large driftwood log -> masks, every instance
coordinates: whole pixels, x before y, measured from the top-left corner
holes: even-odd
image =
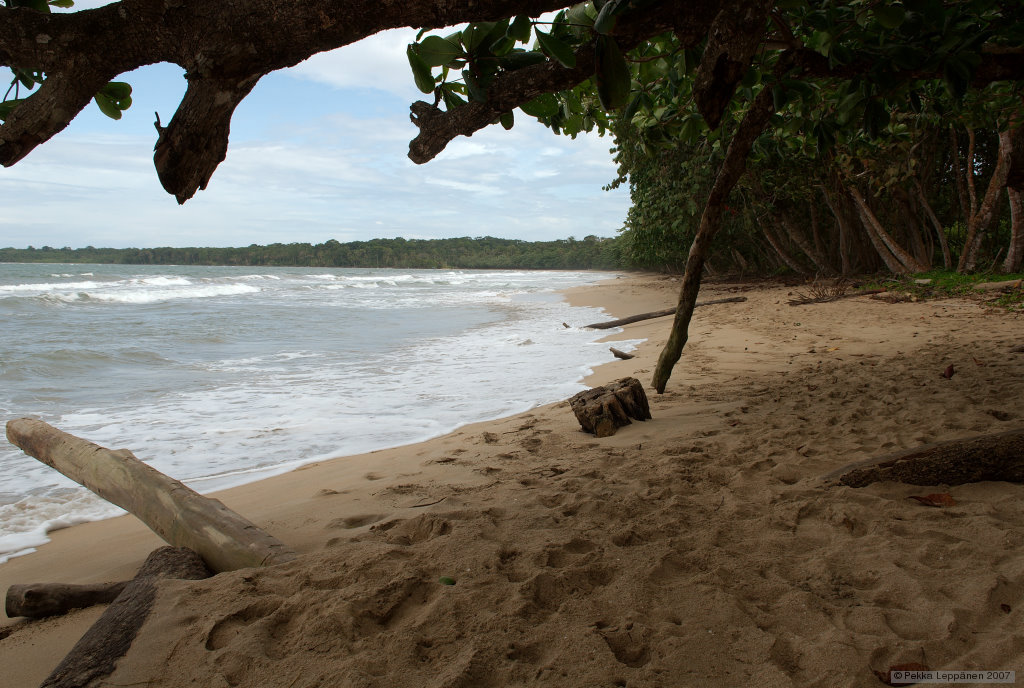
[[[209,577],[210,572],[198,554],[185,548],[162,547],[151,553],[135,577],[72,649],[39,688],[90,688],[112,672],[116,663],[127,651],[146,619],[154,603],[158,579],[178,579],[197,580]]]
[[[627,377],[602,387],[598,387],[578,393],[570,399],[570,405],[584,431],[592,433],[599,437],[614,435],[619,427],[631,424],[631,419],[646,420],[651,418],[648,401],[642,385],[636,378]]]
[[[621,319],[585,325],[584,328],[597,329],[609,329],[645,320],[672,315],[676,313],[677,308],[672,308],[646,313],[627,317]],[[727,303],[746,302],[748,297],[730,297],[728,298],[718,299],[696,303],[695,307]]]
[[[218,501],[201,495],[140,461],[127,450],[112,451],[56,429],[41,421],[23,418],[7,422],[7,438],[16,446],[107,500],[133,514],[171,545],[190,548],[199,554],[215,572],[281,563],[295,558],[294,551]]]
[[[118,597],[128,583],[127,581],[109,583],[87,584],[40,583],[11,585],[8,589],[5,601],[5,610],[9,618],[19,617],[40,618],[50,616],[64,614],[73,609],[85,608],[99,604],[108,604]]]
[[[955,485],[983,481],[1024,482],[1024,428],[1000,433],[925,445],[912,449],[900,451],[848,465],[827,475],[825,479],[838,480],[841,484],[853,487],[863,487],[875,482],[892,481],[915,485]]]

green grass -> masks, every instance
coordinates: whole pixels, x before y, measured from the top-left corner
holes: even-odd
[[[970,297],[989,302],[992,305],[1015,311],[1024,311],[1024,289],[1019,289],[1003,294],[974,291],[974,285],[980,283],[1024,279],[1024,273],[983,273],[963,274],[942,270],[932,271],[881,281],[866,286],[870,288],[881,288],[910,294],[920,299],[958,297]],[[931,280],[926,284],[920,284],[918,280]]]

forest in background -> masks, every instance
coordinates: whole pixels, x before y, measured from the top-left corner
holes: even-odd
[[[343,243],[333,240],[318,244],[300,243],[261,245],[233,248],[203,247],[173,247],[113,249],[88,247],[76,249],[44,246],[24,249],[0,248],[0,262],[187,265],[291,266],[426,269],[456,268],[465,269],[580,269],[613,270],[626,268],[619,251],[619,238],[601,238],[591,235],[579,240],[572,238],[543,242],[534,242],[486,237],[419,240],[398,238]]]

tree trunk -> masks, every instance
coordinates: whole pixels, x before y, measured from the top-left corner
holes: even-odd
[[[925,241],[926,237],[923,236],[921,220],[908,193],[902,187],[896,186],[893,189],[893,194],[900,208],[905,219],[904,225],[914,258],[918,263],[930,269],[932,263],[933,249],[933,244]]]
[[[953,166],[953,171],[957,186],[958,198],[961,212],[960,217],[965,220],[971,216],[972,212],[969,207],[967,184],[967,177],[963,170],[961,162],[959,138],[954,124],[950,126],[951,146],[951,155]]]
[[[116,663],[127,651],[146,619],[154,603],[159,579],[176,579],[197,580],[209,577],[210,572],[197,554],[185,548],[163,547],[152,552],[135,577],[105,612],[78,642],[42,684],[40,688],[90,688],[95,686],[114,670]]]
[[[607,321],[585,325],[584,328],[595,329],[609,329],[641,321],[675,314],[677,308],[671,308],[653,312],[649,312],[611,321]],[[696,303],[694,307],[697,307],[727,303],[747,302],[747,297],[729,297],[727,298],[717,299]]]
[[[913,257],[910,253],[903,249],[883,227],[858,189],[850,184],[849,191],[851,196],[857,205],[862,217],[865,226],[876,248],[888,267],[896,274],[904,274],[910,272],[922,272],[927,270],[927,266],[923,265]],[[883,250],[879,243],[883,244],[887,250]]]
[[[11,443],[107,500],[135,515],[170,545],[194,549],[215,572],[274,564],[294,559],[296,554],[283,544],[216,500],[200,495],[181,483],[159,472],[137,459],[127,450],[112,451],[58,430],[41,421],[23,418],[7,422],[7,436]]]
[[[802,274],[806,272],[805,268],[796,261],[789,253],[782,244],[780,239],[771,228],[770,223],[762,223],[761,228],[764,235],[775,252],[785,265],[798,274]]]
[[[957,485],[988,480],[1018,482],[1024,482],[1024,428],[1006,432],[938,443],[900,451],[846,466],[829,474],[826,479],[838,479],[841,484],[853,487],[862,487],[875,482],[892,481],[916,485]]]
[[[839,200],[833,199],[832,195],[826,187],[822,185],[821,190],[826,203],[833,215],[839,230],[839,238],[838,242],[842,275],[849,275],[854,271],[850,257],[850,248],[853,233],[851,229],[851,223],[844,196],[839,193]]]
[[[994,216],[999,195],[1006,184],[1013,144],[1011,130],[999,132],[999,144],[998,159],[983,200],[969,219],[967,236],[964,242],[964,249],[957,267],[958,273],[972,272],[976,267],[983,237]]]
[[[952,268],[952,262],[951,255],[945,231],[941,223],[927,199],[922,186],[919,180],[915,178],[914,180],[920,201],[924,210],[935,230],[943,256],[943,261],[944,269],[949,270]]]
[[[594,434],[598,437],[607,437],[615,434],[619,427],[631,424],[630,418],[643,421],[651,418],[648,401],[642,385],[636,378],[628,377],[606,385],[581,392],[570,398],[570,405],[583,430]]]
[[[711,243],[721,224],[721,218],[725,201],[746,168],[746,160],[755,140],[762,132],[774,110],[772,88],[765,87],[755,98],[733,136],[706,203],[698,230],[689,251],[679,298],[679,303],[669,340],[660,355],[653,377],[653,387],[662,394],[675,364],[679,359],[688,336],[688,329],[699,290],[703,268]]]
[[[834,272],[828,263],[827,258],[817,248],[814,244],[809,241],[805,235],[786,213],[782,212],[780,215],[780,219],[783,226],[792,240],[811,261],[814,265],[818,273],[828,276],[834,275]]]
[[[122,582],[78,585],[70,584],[44,583],[12,585],[8,589],[5,600],[5,611],[9,618],[19,617],[40,618],[63,614],[73,609],[85,608],[99,604],[108,604],[118,597],[129,582]]]
[[[1008,273],[1020,271],[1024,265],[1024,198],[1019,190],[1007,187],[1009,199],[1011,219],[1011,235],[1008,250],[1002,266],[1004,272]]]

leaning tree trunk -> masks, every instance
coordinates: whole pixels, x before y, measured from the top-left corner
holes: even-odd
[[[924,272],[928,267],[923,265],[908,252],[900,246],[881,224],[859,190],[855,186],[849,185],[849,192],[860,212],[865,228],[868,232],[879,254],[890,270],[897,274],[904,274],[910,272]]]
[[[1007,253],[1002,267],[1004,272],[1009,273],[1020,271],[1024,264],[1024,198],[1019,190],[1007,187],[1010,205],[1011,223],[1011,236]]]
[[[294,559],[296,554],[282,543],[216,500],[200,495],[180,482],[163,474],[137,459],[127,450],[112,451],[61,431],[41,421],[23,418],[7,422],[7,436],[11,443],[112,503],[132,513],[169,544],[195,550],[215,572],[275,564]]]
[[[976,267],[983,238],[995,214],[998,197],[1006,184],[1013,144],[1013,133],[1008,129],[999,133],[999,142],[998,159],[983,200],[969,219],[967,236],[964,242],[964,249],[957,267],[959,273],[972,272]],[[968,175],[974,175],[969,170]],[[968,178],[973,182],[973,176]]]
[[[669,339],[661,353],[653,377],[653,385],[658,393],[663,393],[675,363],[679,360],[688,337],[688,328],[693,312],[700,286],[702,272],[712,241],[720,226],[725,201],[746,168],[746,160],[754,142],[763,130],[774,111],[774,105],[771,88],[766,86],[755,98],[732,138],[707,200],[698,229],[688,255],[680,293],[677,311]]]
[[[936,233],[940,246],[942,252],[944,269],[949,270],[952,268],[952,262],[950,250],[945,231],[941,223],[927,199],[922,184],[915,176],[914,180],[920,202]]]

